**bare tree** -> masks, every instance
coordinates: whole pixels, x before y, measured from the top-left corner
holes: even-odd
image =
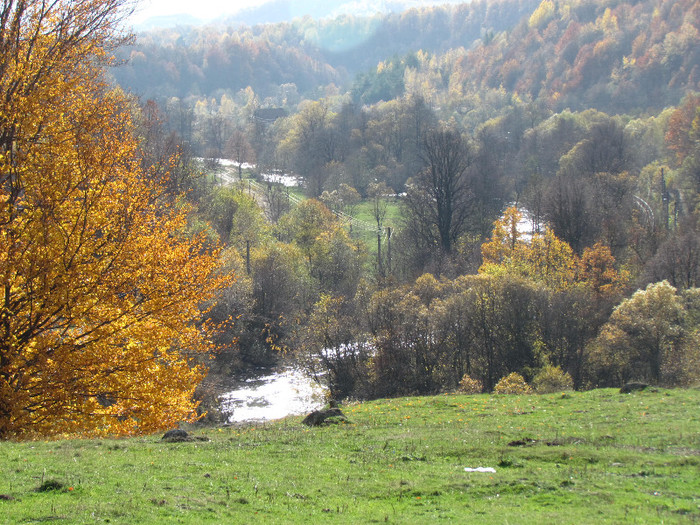
[[[469,205],[473,195],[469,187],[467,171],[471,163],[471,153],[469,145],[456,130],[446,128],[432,130],[424,135],[421,145],[421,158],[425,167],[419,174],[408,182],[405,203],[407,213],[406,227],[416,242],[422,244],[426,250],[437,248],[444,254],[450,254],[458,238],[465,232],[470,211]]]
[[[238,129],[233,132],[233,133],[227,142],[226,149],[226,154],[238,165],[238,170],[239,180],[242,179],[242,164],[245,162],[254,162],[254,151],[244,132]]]

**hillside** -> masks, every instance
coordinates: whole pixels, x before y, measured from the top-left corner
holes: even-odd
[[[456,107],[475,95],[499,90],[536,100],[555,110],[595,108],[613,114],[657,111],[668,105],[677,105],[684,94],[697,88],[700,81],[699,6],[695,0],[604,3],[502,0],[418,9],[370,16],[343,15],[332,19],[305,18],[274,24],[242,26],[237,24],[165,29],[140,34],[135,45],[121,52],[128,64],[113,70],[119,84],[147,98],[219,96],[222,91],[233,94],[249,86],[262,97],[274,96],[283,86],[291,86],[303,98],[317,98],[329,84],[344,92],[359,73],[366,79],[353,87],[356,100],[372,103],[382,99],[364,94],[375,82],[395,84],[381,95],[395,97],[405,94],[407,77],[412,77],[425,93],[442,93],[437,99]],[[374,79],[379,64],[410,56],[389,79]]]
[[[456,65],[464,92],[501,87],[507,91],[544,101],[557,112],[567,107],[576,110],[594,108],[614,114],[657,111],[668,105],[677,105],[684,94],[700,87],[700,4],[695,0],[623,2],[592,4],[588,2],[554,2],[546,0],[511,32],[498,35],[482,50],[472,52]]]
[[[345,90],[356,73],[377,67],[378,63],[395,55],[404,55],[418,51],[443,52],[458,46],[471,47],[486,31],[508,31],[537,6],[536,0],[513,2],[507,0],[408,10],[400,13],[379,14],[371,16],[344,15],[333,19],[315,19],[308,17],[272,24],[243,26],[234,22],[200,27],[180,26],[140,33],[134,46],[123,49],[120,56],[128,62],[112,71],[120,85],[146,98],[164,99],[168,97],[215,96],[222,91],[234,93],[249,86],[264,97],[274,95],[281,85],[292,83],[301,95],[312,98],[318,95],[325,86],[334,84]]]

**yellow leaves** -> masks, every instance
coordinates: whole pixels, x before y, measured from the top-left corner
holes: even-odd
[[[482,245],[482,256],[485,263],[499,263],[505,258],[511,258],[516,251],[521,250],[524,245],[517,227],[518,223],[522,218],[522,215],[515,206],[508,208],[504,213],[502,218],[494,222],[494,228],[492,234],[491,239]]]
[[[557,238],[549,228],[545,228],[544,234],[535,234],[532,238],[529,251],[529,262],[531,266],[527,273],[538,276],[547,284],[555,288],[562,288],[574,282],[577,259],[569,245]]]
[[[554,16],[556,12],[556,6],[552,0],[543,0],[530,17],[528,23],[530,27],[539,29],[544,27]]]
[[[482,245],[483,263],[478,273],[494,275],[514,274],[543,283],[555,289],[562,289],[578,284],[584,284],[598,294],[605,295],[613,295],[621,292],[627,282],[628,276],[625,272],[618,272],[614,267],[614,259],[609,248],[599,243],[590,248],[586,248],[579,259],[568,244],[560,239],[547,227],[542,234],[534,234],[529,241],[524,240],[517,227],[522,215],[516,208],[512,207],[504,212],[503,217],[495,222],[491,238]]]
[[[208,301],[234,278],[216,274],[218,253],[205,250],[202,237],[186,237],[187,208],[162,208],[156,198],[162,190],[139,170],[130,103],[121,92],[107,87],[94,58],[103,56],[104,35],[112,29],[95,26],[94,32],[67,43],[54,41],[59,32],[42,32],[23,19],[25,35],[36,35],[34,42],[18,39],[12,54],[1,57],[9,64],[0,81],[0,136],[9,138],[0,144],[0,165],[9,176],[0,196],[0,296],[2,333],[0,337],[0,437],[69,432],[124,433],[149,432],[195,416],[194,389],[204,374],[194,359],[209,350],[206,327],[197,326],[200,304]],[[77,9],[69,14],[77,21],[92,8],[91,20],[110,21],[109,14],[120,2],[76,0],[69,3],[59,0],[50,7]],[[50,25],[50,12],[40,23]],[[37,10],[47,6],[36,2]]]

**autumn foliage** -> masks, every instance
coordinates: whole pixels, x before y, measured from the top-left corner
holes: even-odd
[[[615,260],[608,247],[600,243],[585,249],[579,258],[567,243],[557,238],[549,228],[545,226],[544,233],[535,233],[528,241],[518,229],[518,224],[523,217],[516,207],[510,207],[504,212],[503,217],[495,221],[491,238],[481,246],[483,262],[480,273],[498,274],[509,273],[537,281],[555,289],[562,289],[577,285],[582,285],[601,295],[614,296],[623,291],[628,279],[627,273],[616,270],[614,265]]]
[[[3,1],[0,16],[0,315],[0,438],[82,432],[123,434],[154,431],[194,417],[196,405],[191,396],[204,371],[196,359],[208,350],[205,330],[196,324],[201,307],[224,282],[215,276],[217,254],[206,252],[201,239],[184,236],[187,209],[183,206],[165,206],[160,198],[161,188],[140,170],[131,104],[124,94],[104,82],[102,69],[119,37],[119,22],[125,11],[122,0],[58,0],[51,2]]]

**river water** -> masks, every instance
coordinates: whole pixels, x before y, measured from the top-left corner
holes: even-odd
[[[322,407],[326,400],[326,390],[302,371],[294,367],[285,367],[278,369],[261,369],[253,376],[233,383],[230,390],[220,396],[222,414],[226,416],[229,423],[254,422],[262,422],[281,418],[291,415],[302,415]]]

